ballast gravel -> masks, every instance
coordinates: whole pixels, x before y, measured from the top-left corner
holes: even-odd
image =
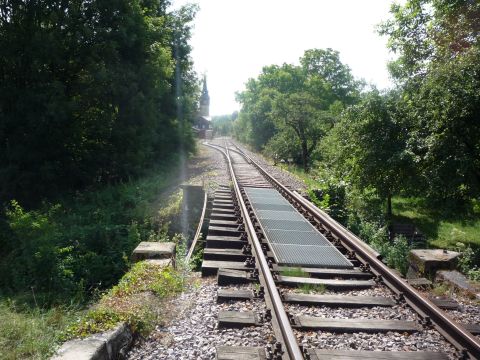
[[[234,144],[237,146],[248,155],[261,166],[266,170],[271,173],[274,177],[284,185],[288,187],[292,190],[295,190],[301,193],[306,193],[307,189],[307,185],[301,180],[297,178],[288,172],[283,170],[278,167],[274,166],[266,159],[261,155],[257,153],[253,152],[249,150],[242,144],[232,139],[229,139],[229,142]]]
[[[319,306],[314,307],[295,304],[287,304],[286,309],[292,314],[296,315],[335,319],[366,319],[389,320],[418,321],[418,316],[413,311],[405,307],[398,305],[391,307],[372,307],[350,308]]]
[[[382,285],[378,285],[367,289],[351,290],[326,290],[319,293],[314,290],[306,291],[301,288],[288,287],[282,287],[282,292],[301,293],[328,295],[354,296],[379,296],[393,299],[394,295],[386,286]]]
[[[189,308],[170,324],[166,326],[158,326],[146,340],[133,347],[126,357],[131,360],[146,359],[187,360],[196,359],[216,359],[215,346],[264,346],[273,339],[273,332],[269,323],[259,326],[240,329],[217,329],[217,317],[220,310],[237,311],[255,311],[260,313],[265,311],[265,306],[263,300],[229,302],[216,304],[216,295],[218,287],[215,279],[209,278],[201,280],[201,285],[193,287],[189,291],[182,294],[176,301],[190,303]]]
[[[304,332],[296,331],[294,332],[301,345],[311,348],[316,348],[346,350],[381,351],[424,351],[443,352],[447,354],[450,359],[458,359],[458,355],[453,347],[443,339],[443,338],[436,330],[426,330],[421,332],[410,334],[406,334],[395,332],[389,332],[384,334],[378,333],[369,334],[367,333],[339,334],[327,332]]]
[[[230,181],[226,162],[222,153],[212,148],[205,145],[200,141],[197,144],[198,153],[188,162],[190,175],[188,183],[194,185],[204,185],[209,193],[213,193],[220,185],[228,185]]]

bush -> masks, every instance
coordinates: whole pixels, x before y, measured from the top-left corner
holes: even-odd
[[[458,242],[455,250],[462,253],[461,257],[459,258],[459,262],[458,266],[460,271],[466,275],[470,279],[476,281],[480,281],[480,268],[478,265],[480,261],[480,249],[475,250],[470,246],[466,246],[463,242]]]
[[[168,167],[140,180],[114,186],[107,186],[103,190],[80,193],[68,198],[64,198],[57,204],[44,203],[40,209],[26,210],[16,201],[12,201],[5,211],[5,216],[0,227],[0,270],[2,274],[0,278],[0,291],[9,296],[21,293],[29,293],[36,296],[34,300],[41,304],[51,304],[86,300],[95,289],[103,289],[113,286],[127,269],[129,264],[128,258],[135,246],[141,241],[162,241],[170,237],[167,230],[170,219],[179,211],[177,195],[174,195],[175,205],[167,206],[168,211],[158,212],[162,205],[158,200],[158,195],[175,177],[175,171]],[[164,176],[168,169],[170,176]]]
[[[21,289],[44,292],[49,291],[63,291],[71,294],[78,289],[79,284],[74,281],[74,259],[73,255],[74,247],[66,244],[62,241],[62,230],[55,218],[61,210],[61,206],[57,204],[48,208],[46,212],[36,211],[25,211],[16,201],[12,201],[6,212],[6,217],[11,231],[9,239],[13,250],[7,256],[2,267],[4,274],[9,274],[9,278],[0,280],[9,282],[10,286]]]
[[[328,213],[333,218],[341,223],[345,224],[348,215],[346,193],[346,185],[342,182],[335,182],[330,180],[328,181],[323,181],[319,182],[319,186],[316,188],[311,188],[308,190],[308,194],[313,203]]]

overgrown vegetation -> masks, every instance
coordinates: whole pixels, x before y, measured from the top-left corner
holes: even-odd
[[[2,4],[0,12],[0,80],[0,274],[0,302],[4,311],[12,310],[11,317],[40,318],[57,309],[88,303],[94,294],[115,284],[129,267],[128,257],[135,246],[142,240],[161,241],[169,238],[167,217],[176,211],[176,204],[160,213],[160,193],[176,179],[176,164],[195,150],[190,125],[195,112],[199,89],[190,54],[191,25],[197,7],[188,5],[171,12],[169,0],[74,1],[18,2],[8,0]],[[9,303],[16,303],[14,311]]]
[[[83,302],[96,288],[105,289],[115,284],[128,267],[128,257],[135,246],[141,241],[160,241],[168,238],[167,230],[171,215],[177,215],[173,210],[178,210],[178,196],[164,205],[163,211],[157,212],[161,207],[159,197],[161,192],[175,180],[175,169],[171,164],[142,179],[113,186],[106,186],[103,190],[79,193],[56,204],[44,203],[41,209],[26,211],[14,200],[6,210],[6,218],[2,224],[1,240],[3,256],[0,260],[0,269],[3,275],[0,281],[0,288],[4,295],[15,296],[22,293],[35,294],[37,303],[41,305],[56,304],[66,302]],[[165,175],[171,171],[170,177]]]
[[[113,328],[120,322],[125,322],[136,332],[144,336],[148,334],[161,319],[162,313],[161,299],[174,295],[182,291],[184,287],[185,279],[181,271],[169,267],[161,268],[157,265],[142,261],[134,265],[122,278],[119,283],[102,296],[100,301],[96,304],[71,326],[67,330],[64,335],[65,338],[78,337],[83,337]]]
[[[7,360],[26,359],[46,359],[51,354],[55,344],[61,336],[66,327],[73,321],[77,313],[77,309],[65,307],[57,307],[49,309],[45,309],[25,307],[23,304],[12,301],[0,301],[0,335],[1,359]]]
[[[176,241],[181,244],[181,237],[173,236],[170,221],[179,215],[181,195],[177,192],[164,199],[161,194],[176,180],[178,168],[169,164],[140,179],[116,185],[110,185],[101,190],[78,193],[53,205],[45,202],[40,209],[27,211],[14,201],[8,208],[6,218],[2,223],[1,239],[3,256],[0,260],[1,277],[0,315],[4,321],[0,335],[0,344],[9,343],[4,347],[7,358],[45,358],[60,340],[65,338],[65,330],[68,324],[81,314],[85,305],[98,298],[98,294],[114,285],[130,266],[129,257],[135,246],[141,241]],[[126,320],[142,331],[147,331],[152,317],[149,308],[141,309],[140,303],[118,300],[118,304],[110,304],[124,308],[113,311],[101,306],[94,308],[81,328],[71,329],[70,335],[77,335],[113,325],[117,320]],[[174,289],[181,273],[165,273],[165,279],[152,278],[150,283],[137,283],[141,276],[151,277],[151,269],[141,267],[135,269],[118,288],[121,295],[148,285],[150,290],[160,293]],[[152,300],[147,293],[143,301]],[[126,280],[131,281],[132,288],[128,288]],[[37,329],[46,332],[38,336]],[[133,294],[133,298],[141,296]]]

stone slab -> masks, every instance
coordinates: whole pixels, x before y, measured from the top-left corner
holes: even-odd
[[[410,251],[409,255],[410,267],[407,277],[421,277],[427,275],[427,277],[434,275],[439,270],[448,270],[455,269],[460,253],[458,252],[441,249],[415,249]]]
[[[478,299],[480,299],[480,284],[473,282],[469,280],[461,273],[455,270],[451,271],[443,270],[439,270],[436,275],[435,281],[446,282],[454,287],[473,295]]]
[[[176,244],[172,242],[141,242],[135,249],[132,254],[132,261],[136,262],[147,259],[170,259],[175,256],[176,248]]]
[[[171,265],[172,265],[172,259],[148,259],[144,261],[147,262],[147,263],[161,267],[167,267]]]

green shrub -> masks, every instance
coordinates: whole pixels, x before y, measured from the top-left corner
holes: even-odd
[[[144,178],[114,186],[106,186],[100,190],[84,192],[60,199],[57,205],[45,203],[38,209],[26,210],[17,201],[12,201],[4,211],[5,215],[0,223],[0,270],[2,274],[0,278],[0,292],[10,296],[20,293],[32,295],[32,301],[41,304],[55,304],[74,301],[79,302],[87,300],[96,289],[104,289],[113,286],[129,267],[128,257],[139,241],[163,241],[170,238],[168,227],[171,218],[179,208],[178,193],[164,212],[158,212],[165,202],[158,199],[159,195],[175,178],[175,173],[169,165]]]
[[[460,271],[466,275],[470,279],[476,281],[480,281],[480,269],[479,265],[480,253],[480,249],[474,250],[472,247],[461,242],[458,242],[455,249],[463,254],[460,256],[458,266]]]
[[[405,237],[401,236],[394,239],[392,243],[385,246],[385,258],[389,266],[398,270],[404,275],[406,275],[409,265],[409,261],[408,257],[411,247]]]
[[[10,284],[16,288],[41,292],[62,290],[71,293],[78,288],[79,284],[74,282],[74,265],[73,246],[66,244],[62,241],[62,230],[55,217],[61,210],[61,205],[53,205],[46,212],[34,211],[25,211],[16,201],[12,201],[6,212],[7,221],[11,231],[12,252],[7,255],[5,262],[12,261],[8,271]]]
[[[314,204],[325,211],[336,220],[342,223],[345,223],[348,213],[346,201],[346,185],[342,182],[334,182],[330,180],[330,181],[319,182],[320,187],[316,188],[310,188],[308,191],[309,196]]]

